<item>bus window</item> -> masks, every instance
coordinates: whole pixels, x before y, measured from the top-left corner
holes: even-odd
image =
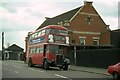
[[[31,48],[30,51],[31,54],[33,54],[35,50],[34,48]]]
[[[43,53],[43,48],[40,48],[40,53]]]
[[[68,35],[67,31],[63,30],[59,30],[59,33],[62,35]]]
[[[38,37],[38,33],[35,33],[34,36],[35,38]]]
[[[36,53],[36,48],[33,48],[33,49],[32,53]]]
[[[37,48],[36,51],[36,53],[40,53],[40,48]]]
[[[41,36],[41,31],[39,31],[38,34],[38,36]]]
[[[49,34],[50,33],[50,29],[46,29],[46,34]]]
[[[55,35],[54,38],[55,41],[65,41],[65,37],[63,36],[59,36]]]
[[[50,53],[56,53],[57,55],[58,51],[58,46],[54,45],[50,45],[46,48],[48,49]]]
[[[30,48],[30,53],[32,53],[32,48]]]
[[[59,34],[64,35],[68,35],[67,31],[63,30],[53,29],[54,28],[50,29],[46,29],[46,34],[51,34],[49,33],[54,34]]]
[[[50,33],[57,34],[58,34],[58,30],[56,29],[52,29],[51,28]]]
[[[34,34],[32,34],[31,36],[32,40],[34,38]]]
[[[45,35],[45,30],[43,30],[42,32],[41,30],[41,35]]]

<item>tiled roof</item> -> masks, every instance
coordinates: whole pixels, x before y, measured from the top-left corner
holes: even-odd
[[[57,16],[52,18],[46,19],[37,29],[37,30],[45,26],[50,25],[57,25],[59,21],[60,22],[69,21],[78,11],[81,7],[79,7],[77,8],[72,10]]]

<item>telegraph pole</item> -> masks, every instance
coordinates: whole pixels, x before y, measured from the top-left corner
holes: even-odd
[[[2,60],[4,60],[4,32],[2,32]]]

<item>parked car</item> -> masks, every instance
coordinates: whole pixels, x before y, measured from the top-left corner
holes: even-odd
[[[120,80],[120,62],[114,65],[109,66],[108,69],[108,73],[112,75],[114,80]]]

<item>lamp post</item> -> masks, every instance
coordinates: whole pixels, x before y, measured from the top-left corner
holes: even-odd
[[[4,32],[2,32],[2,60],[4,60]]]

